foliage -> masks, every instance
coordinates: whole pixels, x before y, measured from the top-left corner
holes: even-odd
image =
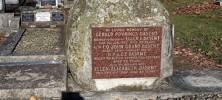
[[[200,48],[207,57],[212,58],[219,63],[222,64],[222,7],[221,7],[214,9],[210,9],[205,11],[198,14],[173,14],[178,7],[180,7],[189,6],[194,4],[201,3],[209,1],[210,0],[164,0],[163,3],[168,10],[170,14],[170,18],[172,22],[175,26],[175,33],[176,43],[179,44],[185,45],[185,46],[193,48],[193,51],[199,52]]]

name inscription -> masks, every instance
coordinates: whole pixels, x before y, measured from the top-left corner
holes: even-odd
[[[160,76],[161,49],[162,39],[162,27],[93,27],[91,31],[92,31],[92,75],[93,79],[114,78],[124,78],[145,77],[156,77]]]

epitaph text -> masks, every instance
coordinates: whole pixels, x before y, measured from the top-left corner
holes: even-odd
[[[161,55],[162,33],[162,27],[93,27],[91,32],[92,34],[92,75],[93,79],[116,78],[126,78],[147,77],[159,77],[160,75]]]

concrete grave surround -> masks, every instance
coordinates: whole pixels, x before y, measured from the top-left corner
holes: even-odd
[[[198,87],[208,87],[212,86],[217,87],[222,87],[222,81],[221,80],[211,76],[206,76],[198,77],[192,76],[188,76],[184,79],[193,86]]]
[[[153,86],[158,84],[160,80],[169,76],[172,75],[173,68],[172,61],[172,47],[173,37],[167,11],[160,3],[158,0],[76,0],[72,7],[70,11],[70,16],[67,26],[68,27],[66,37],[66,49],[68,60],[68,65],[75,80],[80,86],[86,90],[109,90],[123,88],[141,87],[141,90],[151,88]],[[124,78],[100,79],[92,79],[92,73],[91,50],[91,28],[94,27],[148,27],[151,26],[161,26],[163,29],[162,41],[161,62],[161,70],[160,77]]]
[[[0,100],[28,100],[29,97],[33,95],[38,97],[41,98],[61,98],[62,95],[61,92],[66,91],[66,75],[67,73],[66,64],[63,63],[65,58],[64,55],[42,55],[38,56],[30,55],[28,56],[0,56],[0,96]]]

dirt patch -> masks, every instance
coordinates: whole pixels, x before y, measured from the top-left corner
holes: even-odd
[[[219,7],[221,7],[213,2],[208,2],[206,1],[202,3],[194,3],[190,5],[182,7],[180,7],[176,8],[176,9],[173,13],[173,15],[178,14],[198,14],[202,13],[211,9],[215,9]]]
[[[202,50],[200,49],[199,48],[198,52],[192,52],[194,51],[190,48],[188,48],[181,46],[176,46],[174,49],[173,54],[175,55],[176,59],[176,64],[183,65],[184,67],[184,63],[186,65],[188,65],[192,67],[197,67],[201,68],[202,67],[206,68],[213,67],[218,67],[222,68],[222,64],[219,64],[214,61],[214,60],[209,58],[204,55]]]

